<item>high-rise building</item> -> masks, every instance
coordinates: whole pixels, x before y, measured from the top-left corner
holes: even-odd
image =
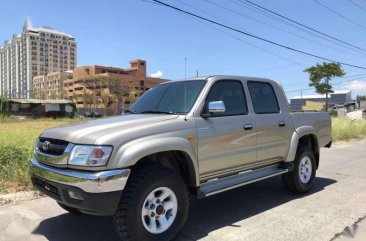
[[[55,30],[49,27],[43,27],[37,28],[33,27],[29,19],[25,21],[22,34],[14,35],[12,39],[4,42],[4,46],[0,46],[0,96],[11,98],[29,98],[33,97],[32,88],[33,77],[40,75],[46,75],[50,72],[73,70],[77,64],[77,45],[74,37],[69,34]]]

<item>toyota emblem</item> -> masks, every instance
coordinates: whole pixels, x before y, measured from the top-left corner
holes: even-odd
[[[46,151],[50,148],[51,144],[49,141],[45,141],[42,146],[42,148],[45,152]]]

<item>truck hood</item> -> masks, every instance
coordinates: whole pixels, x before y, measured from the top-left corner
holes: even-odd
[[[152,123],[165,121],[177,118],[179,115],[151,114],[131,114],[115,117],[105,118],[101,119],[81,122],[76,123],[53,128],[45,130],[40,136],[41,137],[63,140],[74,143],[85,144],[93,144],[99,138],[105,135],[123,130],[126,130],[130,128],[140,127],[144,125],[147,125]]]

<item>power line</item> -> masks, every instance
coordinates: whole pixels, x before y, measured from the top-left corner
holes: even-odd
[[[364,7],[357,3],[353,0],[347,0],[355,6],[365,11],[366,11],[366,7],[365,9]]]
[[[300,53],[304,55],[310,56],[316,58],[328,61],[333,62],[352,67],[362,69],[366,69],[366,67],[359,66],[342,62],[333,60],[331,59],[320,56],[300,50],[281,44],[249,33],[241,30],[239,30],[229,26],[215,21],[198,15],[182,9],[158,0],[151,0],[158,3],[164,6],[175,10],[183,13],[203,20],[222,27],[248,36],[271,44],[289,50]]]
[[[233,38],[246,44],[250,46],[258,49],[262,51],[277,57],[281,59],[285,60],[294,64],[304,67],[306,67],[306,66],[302,64],[277,54],[265,49],[253,44],[243,40],[244,39],[242,39],[224,31],[223,30],[218,28],[214,26],[209,25],[203,21],[201,22],[207,26],[211,27],[224,34]]]
[[[269,54],[284,60],[303,67],[307,67],[306,66],[302,64],[285,57],[282,56],[271,51],[265,49],[253,44],[246,41],[242,39],[219,28],[213,25],[209,25],[209,24],[199,19],[196,19],[203,24],[216,30],[234,39],[244,43],[250,46],[258,49]],[[205,11],[199,9],[191,5],[179,0],[176,1],[178,1],[185,5],[190,7],[196,10],[218,19],[220,19],[221,18],[216,17],[213,15]],[[222,19],[220,20],[224,21],[226,20],[222,20]]]
[[[301,35],[291,32],[281,28],[265,22],[257,19],[253,17],[246,15],[240,12],[213,2],[209,0],[203,0],[215,6],[226,10],[227,11],[234,13],[238,15],[252,20],[253,21],[257,22],[277,30],[294,36],[301,39],[305,39],[306,40],[326,47],[331,48],[335,50],[352,54],[357,54],[350,52],[346,51],[320,42],[313,40]]]
[[[290,22],[295,24],[312,31],[329,38],[337,41],[344,44],[363,51],[364,52],[366,52],[366,50],[362,48],[332,36],[306,25],[282,15],[264,7],[252,2],[248,0],[238,0],[243,3],[245,2],[265,11],[277,16]]]
[[[238,2],[233,0],[230,0],[234,3],[237,4],[241,4],[241,5],[267,17],[277,21],[287,26],[289,26],[313,36],[332,43],[341,47],[354,51],[363,55],[365,55],[365,52],[363,51],[347,45],[335,40],[317,33],[313,31],[294,23],[281,18],[264,10],[251,5],[245,2],[238,0]]]
[[[355,74],[357,75],[352,75],[341,77],[338,78],[338,77],[335,79],[340,79],[351,78],[358,77],[358,78],[362,77],[366,77],[366,74]],[[282,86],[286,87],[290,86],[299,85],[303,83],[292,83],[290,84],[283,84]]]
[[[347,17],[336,11],[331,8],[328,7],[328,6],[317,0],[312,0],[315,2],[325,8],[342,18],[366,30],[366,27],[365,26],[360,24],[361,23],[358,23]]]
[[[357,78],[349,80],[342,81],[330,84],[332,85],[332,86],[341,84],[354,81],[366,81],[365,77],[363,78]],[[314,90],[315,88],[313,87],[311,88],[301,89],[288,91],[284,92],[287,94],[288,93],[300,92],[301,91]]]

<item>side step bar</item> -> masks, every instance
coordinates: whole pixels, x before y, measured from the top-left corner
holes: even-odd
[[[206,182],[201,184],[198,194],[199,198],[203,198],[222,192],[242,186],[258,181],[266,179],[275,176],[288,172],[289,170],[288,168],[284,168],[280,163],[275,165],[267,166],[262,168],[251,170],[215,180],[210,180]]]

